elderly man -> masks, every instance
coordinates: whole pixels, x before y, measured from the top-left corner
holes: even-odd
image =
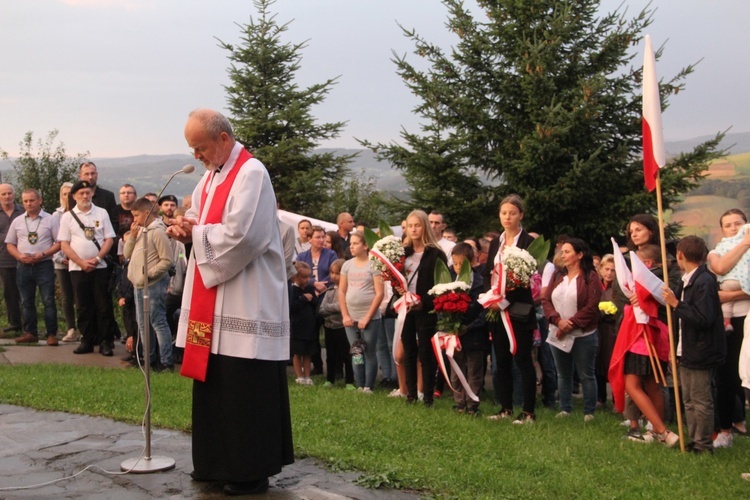
[[[16,339],[16,343],[38,343],[38,322],[36,306],[36,289],[39,289],[44,309],[44,316],[47,345],[57,346],[57,310],[55,300],[55,273],[52,259],[54,254],[59,251],[60,245],[56,240],[59,227],[56,218],[42,210],[42,197],[38,190],[31,188],[22,191],[22,201],[26,213],[13,221],[5,241],[8,251],[17,261],[17,284],[22,297],[24,334]]]
[[[276,216],[276,201],[269,175],[262,163],[252,157],[235,139],[229,121],[217,111],[199,109],[190,113],[185,129],[185,137],[195,156],[208,169],[194,191],[191,208],[184,217],[177,216],[167,231],[177,240],[195,243],[188,267],[176,345],[186,347],[181,374],[194,378],[192,428],[194,479],[198,481],[222,481],[227,495],[260,493],[268,489],[268,477],[280,473],[282,466],[294,462],[286,370],[286,363],[289,358],[289,311],[284,252]]]
[[[0,282],[3,288],[7,315],[8,326],[2,330],[4,334],[20,331],[22,327],[21,300],[17,282],[16,272],[17,266],[16,261],[8,251],[5,244],[0,244]],[[24,213],[23,208],[15,203],[15,194],[13,186],[9,184],[0,184],[0,229],[0,242],[4,242],[13,220]]]
[[[69,258],[69,267],[74,293],[78,325],[83,338],[75,354],[93,353],[94,346],[99,340],[99,353],[105,356],[113,356],[113,332],[115,327],[111,296],[108,290],[109,274],[105,259],[114,242],[115,233],[108,215],[105,210],[92,204],[92,185],[87,181],[77,181],[70,190],[77,204],[72,210],[64,213],[60,221],[60,230],[57,238],[61,243],[63,252]]]

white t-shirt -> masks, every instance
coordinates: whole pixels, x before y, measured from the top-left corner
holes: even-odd
[[[107,211],[92,204],[91,209],[86,213],[81,212],[77,205],[73,209],[86,230],[82,229],[70,212],[65,212],[60,221],[60,228],[58,236],[59,241],[67,241],[78,256],[82,259],[86,260],[96,257],[100,251],[93,242],[94,238],[101,248],[107,238],[115,238],[116,234],[113,229]],[[81,267],[71,260],[69,262],[69,271],[82,271]],[[103,260],[97,264],[97,269],[103,269],[107,267],[107,263]]]

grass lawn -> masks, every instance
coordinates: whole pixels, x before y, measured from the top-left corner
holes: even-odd
[[[750,496],[750,484],[738,476],[750,470],[750,438],[736,438],[734,448],[718,450],[714,456],[695,456],[657,445],[642,445],[621,439],[625,429],[619,425],[620,419],[608,411],[597,414],[595,422],[584,424],[579,407],[568,420],[555,419],[553,411],[539,410],[536,425],[520,426],[457,415],[451,411],[452,401],[442,398],[430,409],[385,397],[387,392],[379,390],[373,395],[347,392],[340,388],[324,389],[320,378],[313,387],[290,384],[290,392],[296,455],[321,458],[330,468],[362,471],[361,483],[373,487],[383,486],[420,490],[429,496],[467,498],[539,498],[543,497],[582,498],[646,497],[743,498]],[[0,402],[37,408],[103,416],[138,424],[144,411],[142,378],[139,372],[56,365],[28,365],[24,366],[0,366]],[[153,409],[152,425],[190,431],[191,381],[170,372],[152,376]],[[483,403],[484,411],[492,412],[491,404]]]

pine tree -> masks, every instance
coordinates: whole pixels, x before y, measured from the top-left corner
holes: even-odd
[[[59,194],[62,183],[67,182],[75,182],[79,165],[83,162],[88,154],[79,154],[74,158],[68,157],[63,143],[55,144],[58,133],[57,129],[48,133],[46,140],[37,139],[36,152],[34,148],[33,133],[28,131],[19,145],[20,149],[20,156],[11,162],[14,170],[13,181],[19,200],[21,191],[27,188],[34,188],[40,191],[43,201],[43,209],[50,214],[59,206]],[[0,150],[0,157],[6,160],[10,158],[8,153]]]
[[[482,210],[496,218],[491,227],[471,225],[477,233],[496,226],[498,198],[518,192],[526,201],[525,226],[549,237],[564,233],[587,239],[594,248],[607,249],[609,237],[621,233],[628,218],[636,213],[656,211],[655,197],[644,189],[641,158],[641,68],[632,64],[644,29],[652,22],[652,12],[645,10],[630,19],[623,10],[598,16],[599,0],[516,0],[476,1],[483,14],[475,17],[460,0],[445,0],[449,14],[446,26],[458,39],[449,54],[412,31],[404,31],[415,43],[415,54],[426,60],[427,70],[419,70],[403,56],[394,58],[398,73],[422,102],[415,111],[430,122],[422,127],[427,136],[401,133],[409,148],[395,144],[364,144],[404,171],[417,200],[436,199],[463,192],[466,203],[484,204]],[[723,153],[717,149],[723,133],[670,162],[661,172],[665,210],[699,182],[709,162]],[[666,111],[669,96],[684,88],[684,78],[694,70],[689,65],[668,81],[661,81],[662,107]],[[423,149],[437,122],[443,132],[440,140]],[[485,175],[492,182],[477,186],[477,172]],[[452,191],[447,191],[442,179],[453,176]],[[446,208],[448,217],[461,217]]]
[[[237,46],[219,40],[220,46],[228,51],[231,63],[228,73],[232,83],[226,87],[231,122],[237,139],[264,163],[269,172],[281,208],[308,214],[316,214],[330,198],[332,183],[346,173],[348,164],[355,155],[336,156],[333,152],[317,153],[312,152],[322,141],[337,137],[343,128],[344,122],[318,124],[312,113],[312,107],[323,102],[338,78],[330,79],[303,89],[295,82],[295,76],[301,65],[301,52],[306,46],[306,42],[294,44],[282,42],[282,36],[288,29],[289,23],[279,25],[270,10],[273,0],[255,0],[258,18],[244,25],[238,24],[242,31],[241,43]]]

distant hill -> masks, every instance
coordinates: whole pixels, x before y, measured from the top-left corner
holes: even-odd
[[[203,171],[202,165],[191,156],[186,154],[174,154],[172,155],[144,155],[116,158],[91,158],[100,169],[100,183],[107,188],[116,192],[123,183],[133,184],[139,193],[143,194],[150,191],[157,192],[174,172],[181,169],[183,165],[192,164],[197,168],[194,174],[176,176],[167,190],[171,194],[182,196],[191,192]],[[409,192],[401,171],[392,168],[388,163],[378,161],[370,150],[360,149],[342,149],[320,148],[319,152],[333,152],[341,154],[359,153],[349,167],[352,175],[362,179],[375,178],[378,189],[396,194]],[[750,152],[750,132],[728,134],[722,143],[724,147],[731,147],[731,154]],[[705,136],[683,141],[668,142],[664,145],[668,154],[675,155],[691,149],[712,136]],[[0,173],[13,170],[9,161],[0,161]]]
[[[750,152],[750,132],[739,132],[737,133],[727,133],[720,145],[720,146],[729,149],[728,154],[737,154]],[[707,135],[687,140],[669,142],[665,142],[665,148],[668,155],[675,155],[692,150],[695,146],[710,139],[713,139],[714,135]]]

